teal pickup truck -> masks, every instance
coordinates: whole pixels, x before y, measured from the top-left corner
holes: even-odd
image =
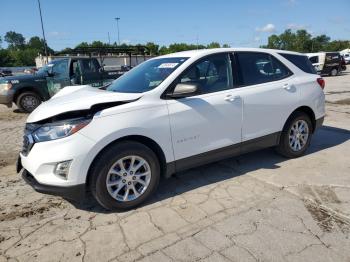
[[[14,76],[0,77],[0,104],[4,104],[11,108],[14,102],[20,110],[26,112],[31,112],[43,101],[47,100],[64,87],[75,85],[90,85],[96,87],[100,87],[109,83],[123,74],[129,68],[123,68],[123,70],[113,71],[105,71],[96,58],[82,58],[76,57],[74,58],[65,58],[54,60],[33,74]]]

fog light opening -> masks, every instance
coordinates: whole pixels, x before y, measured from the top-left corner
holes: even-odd
[[[67,180],[68,178],[68,174],[71,162],[73,161],[69,160],[67,161],[65,161],[57,163],[55,169],[54,168],[54,173],[61,178]]]

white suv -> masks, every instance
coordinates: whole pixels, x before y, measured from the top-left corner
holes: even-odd
[[[315,72],[307,57],[298,53],[276,50],[239,48],[235,49],[224,48],[181,52],[154,58],[141,64],[124,75],[105,88],[99,89],[86,86],[74,86],[66,87],[48,101],[42,104],[28,117],[25,129],[24,143],[17,167],[18,173],[23,169],[22,176],[36,191],[71,198],[82,197],[86,191],[90,191],[100,204],[107,209],[129,209],[141,203],[155,191],[161,176],[168,177],[176,172],[232,156],[267,147],[276,147],[277,151],[287,157],[300,157],[309,146],[312,134],[322,124],[325,113],[324,82]]]

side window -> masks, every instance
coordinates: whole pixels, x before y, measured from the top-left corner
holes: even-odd
[[[304,72],[313,74],[317,74],[313,66],[308,57],[304,55],[300,55],[284,53],[279,53],[279,54],[292,63]],[[312,58],[314,58],[313,56]],[[317,59],[317,56],[316,57]]]
[[[247,52],[240,52],[236,53],[239,70],[240,81],[240,85],[246,86],[248,85],[252,85],[279,80],[287,77],[292,74],[290,70],[281,62],[267,53]]]
[[[309,58],[309,59],[312,64],[319,63],[319,61],[318,56],[313,56]]]
[[[97,61],[93,59],[83,59],[82,62],[83,72],[88,73],[93,73],[98,72],[99,66],[97,63]]]
[[[54,63],[53,68],[52,70],[56,77],[59,76],[69,75],[68,74],[68,60],[63,59],[65,60],[60,60]]]
[[[216,92],[233,88],[232,79],[232,73],[230,60],[228,54],[218,54],[206,58],[198,62],[190,67],[180,78],[180,83],[192,83],[198,85],[201,93],[209,93]]]

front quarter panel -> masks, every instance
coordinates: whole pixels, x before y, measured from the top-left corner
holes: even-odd
[[[85,182],[86,175],[91,164],[100,151],[111,143],[124,137],[134,135],[143,136],[151,139],[159,145],[163,151],[167,162],[170,162],[174,160],[168,115],[168,111],[165,102],[161,101],[160,104],[148,107],[144,107],[140,109],[132,109],[126,112],[113,114],[109,114],[95,117],[90,124],[79,132],[81,134],[94,141],[95,144],[88,153],[79,173],[81,177],[78,179],[82,182]]]

